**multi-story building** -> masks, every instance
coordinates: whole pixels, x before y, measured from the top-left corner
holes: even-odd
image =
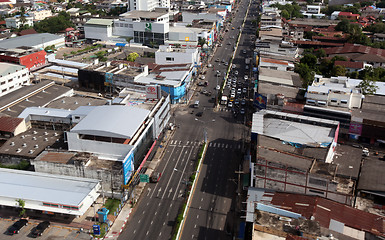
[[[6,27],[9,28],[19,28],[24,25],[32,27],[33,25],[33,17],[27,17],[26,15],[25,20],[25,22],[23,23],[20,17],[13,17],[7,18],[5,19],[6,23]]]
[[[170,0],[129,0],[129,10],[132,11],[136,10],[139,11],[152,11],[159,7],[169,9],[170,7]]]
[[[361,107],[363,95],[360,88],[355,85],[349,83],[349,79],[345,77],[340,77],[324,78],[319,75],[315,75],[315,79],[312,85],[308,87],[306,95],[306,103],[311,105],[324,106],[329,106],[340,107],[349,109]]]
[[[153,11],[131,11],[120,15],[119,19],[114,21],[114,28],[113,33],[117,36],[133,37],[134,42],[148,45],[152,44],[161,45],[169,38],[169,15],[168,10],[158,8]]]
[[[278,11],[270,11],[268,12],[264,12],[262,16],[261,17],[260,26],[263,27],[270,27],[274,26],[277,27],[281,27],[281,23],[282,25],[280,14],[279,15]]]
[[[112,37],[113,27],[113,20],[111,19],[98,19],[94,18],[96,19],[91,19],[85,23],[84,27],[85,37],[87,39],[100,40],[105,41]]]
[[[40,10],[33,11],[29,13],[33,18],[34,21],[39,21],[44,20],[44,19],[52,16],[52,11],[50,10],[42,9],[38,9]]]
[[[16,90],[25,84],[29,84],[30,83],[29,74],[29,69],[24,66],[8,63],[2,63],[1,61],[0,66],[0,96],[2,96]]]
[[[46,52],[43,50],[36,50],[32,48],[29,49],[17,48],[16,49],[2,50],[0,50],[0,62],[7,62],[14,63],[26,66],[30,71],[32,67],[33,68],[38,67],[43,65],[46,64]]]
[[[173,48],[170,46],[160,46],[158,51],[156,52],[155,57],[155,63],[158,64],[162,65],[171,64],[190,63],[195,65],[199,65],[200,63],[200,57],[198,48]]]

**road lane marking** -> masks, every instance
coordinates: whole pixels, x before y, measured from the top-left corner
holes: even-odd
[[[195,228],[198,226],[195,224],[194,227]]]
[[[226,144],[225,148],[227,149],[228,148],[228,144]]]
[[[149,233],[149,232],[148,230],[146,233],[146,237]]]
[[[155,212],[155,215],[157,215],[157,212]]]
[[[172,177],[176,171],[172,171],[171,176],[170,176],[165,189],[167,189],[172,179]],[[175,165],[174,166],[175,169],[182,155],[183,151],[185,147],[186,146],[183,146],[181,152]],[[161,198],[163,199],[166,192],[167,191],[163,191],[163,194]]]
[[[160,231],[159,236],[161,236],[162,232],[161,233]]]
[[[201,198],[201,203],[203,200],[203,198]]]
[[[197,220],[199,217],[199,215],[197,215]]]
[[[150,225],[154,224],[153,223],[153,221],[151,221]]]
[[[136,232],[136,228],[133,233],[135,234]]]
[[[183,169],[181,176],[177,185],[176,190],[172,199],[173,200],[175,200],[176,195],[178,191],[179,186],[181,181],[184,176],[186,168],[188,164],[188,161],[186,161],[186,163]],[[188,156],[187,159],[190,159],[192,153],[194,149],[194,147],[192,147]],[[187,151],[186,152],[187,154]]]

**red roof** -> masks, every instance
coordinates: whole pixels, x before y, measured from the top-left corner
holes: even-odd
[[[302,45],[309,45],[326,46],[335,47],[339,46],[343,46],[343,44],[341,43],[333,43],[317,41],[291,41],[295,44]]]
[[[10,3],[10,4],[12,3],[8,0],[0,0],[0,2],[6,3]]]
[[[385,217],[362,211],[340,203],[327,199],[321,197],[297,194],[275,192],[271,199],[270,203],[277,207],[300,214],[309,220],[313,216],[315,220],[319,222],[322,227],[329,228],[331,219],[338,221],[349,227],[372,233],[376,235],[385,237],[385,224],[383,224]]]
[[[313,36],[312,38],[315,40],[327,40],[340,41],[344,41],[347,39],[344,37],[336,37],[332,36],[334,37],[330,36]]]
[[[264,62],[283,65],[288,65],[288,62],[283,61],[274,59],[266,58],[261,58],[261,61]]]
[[[19,36],[22,36],[32,34],[37,34],[37,32],[32,28],[30,29],[23,30],[18,33]]]
[[[350,12],[341,12],[340,11],[339,16],[349,16],[360,17],[360,15],[358,14],[354,14]]]
[[[5,132],[13,132],[17,127],[23,120],[22,118],[17,118],[4,116],[0,116],[0,131]]]
[[[385,57],[385,50],[383,49],[368,47],[370,46],[356,45],[347,43],[342,46],[338,47],[326,48],[324,49],[326,54],[328,55],[335,54],[339,54],[356,53],[367,54],[378,55],[384,57]]]
[[[346,68],[361,69],[364,67],[364,63],[363,62],[359,62],[343,61],[335,61],[334,65],[338,65],[343,66]]]

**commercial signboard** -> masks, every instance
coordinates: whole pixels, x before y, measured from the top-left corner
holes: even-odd
[[[132,150],[127,157],[123,162],[123,170],[124,184],[128,184],[127,183],[131,176],[134,171],[134,154]]]
[[[149,85],[147,86],[146,87],[146,99],[158,99],[160,95],[160,87],[157,85]]]

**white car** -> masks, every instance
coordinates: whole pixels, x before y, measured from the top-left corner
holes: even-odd
[[[244,77],[244,80],[248,80],[248,76],[246,74]]]
[[[235,93],[231,93],[230,97],[233,98],[235,98]]]
[[[204,80],[205,78],[204,74],[203,76],[202,74],[201,79]]]
[[[212,64],[208,64],[207,68],[208,67],[209,68],[213,67]]]
[[[242,53],[245,54],[248,52],[245,50],[243,50]]]
[[[228,105],[229,108],[232,108],[233,107],[233,103],[231,102],[229,102]]]
[[[239,88],[237,91],[237,93],[239,96],[242,92],[243,91]]]
[[[237,71],[235,71],[235,75],[238,75],[240,73]]]
[[[220,85],[217,85],[216,88],[216,90],[220,90]]]

